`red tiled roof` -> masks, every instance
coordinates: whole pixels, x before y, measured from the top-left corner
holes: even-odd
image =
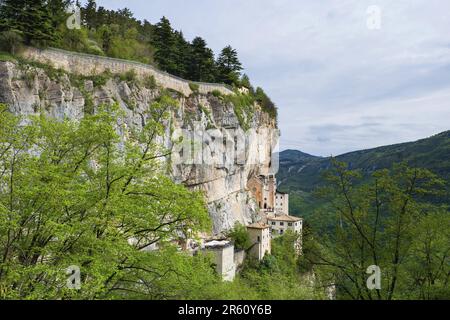
[[[265,229],[270,228],[270,226],[262,222],[257,222],[250,225],[246,227],[248,228],[255,229]]]
[[[287,215],[281,215],[279,216],[269,216],[268,215],[267,220],[271,221],[275,221],[292,222],[296,222],[304,220],[301,218],[296,217]]]

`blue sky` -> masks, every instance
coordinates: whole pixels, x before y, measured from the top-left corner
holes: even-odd
[[[450,1],[446,0],[334,0],[322,1],[300,0],[147,0],[97,0],[98,4],[110,8],[130,8],[137,18],[155,23],[164,15],[169,18],[175,28],[181,30],[190,41],[198,35],[204,38],[215,52],[229,44],[237,49],[248,74],[255,85],[262,86],[278,105],[280,115],[281,149],[298,149],[311,154],[324,156],[419,139],[450,129]],[[381,9],[380,29],[371,29],[367,27],[368,9],[372,4]]]

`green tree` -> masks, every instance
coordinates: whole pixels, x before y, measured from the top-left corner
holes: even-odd
[[[20,32],[23,36],[25,43],[29,46],[32,42],[40,44],[47,44],[55,40],[55,28],[53,25],[52,17],[46,2],[47,1],[41,0],[32,1],[28,0],[4,0],[0,5],[0,32],[15,30]]]
[[[238,84],[240,76],[240,72],[243,68],[239,60],[237,51],[230,46],[226,46],[221,52],[217,60],[218,71],[219,75],[219,81],[228,84]]]
[[[99,26],[97,16],[98,18],[97,11],[97,5],[95,0],[88,0],[85,6],[85,7],[82,8],[81,12],[82,18],[84,25],[88,27],[90,29],[97,29]]]
[[[297,300],[314,299],[324,299],[325,296],[323,288],[314,288],[307,276],[301,273],[298,266],[299,262],[302,258],[296,255],[294,244],[298,239],[298,235],[292,232],[288,232],[282,236],[272,240],[272,254],[264,257],[262,261],[254,259],[248,259],[242,271],[235,282],[239,285],[237,292],[244,292],[255,299]],[[234,299],[245,298],[238,295]]]
[[[257,102],[261,105],[262,109],[271,116],[271,117],[276,119],[278,115],[277,107],[276,106],[272,101],[268,95],[266,94],[262,88],[258,87],[256,90],[255,94],[255,98]]]
[[[213,51],[207,47],[207,44],[205,40],[197,36],[192,42],[188,70],[188,77],[190,80],[206,82],[215,82],[215,77],[216,71]]]
[[[170,109],[177,103],[167,96],[163,96],[152,104],[146,115],[143,130],[124,133],[122,114],[116,106],[98,108],[95,115],[87,115],[78,122],[68,120],[58,121],[41,115],[25,119],[11,114],[4,105],[0,111],[0,234],[0,294],[2,299],[61,298],[99,299],[118,298],[158,298],[183,297],[187,287],[179,287],[189,283],[193,265],[208,271],[208,262],[177,253],[170,243],[180,237],[194,237],[197,231],[209,230],[210,224],[202,193],[188,191],[184,186],[174,183],[164,175],[165,170],[159,159],[169,153],[154,140],[164,132]],[[81,290],[69,290],[66,286],[66,269],[73,264],[81,268]],[[158,245],[159,251],[142,250],[153,245]],[[206,278],[198,278],[197,287]],[[120,136],[127,136],[124,142]]]
[[[250,240],[250,237],[247,228],[243,225],[237,222],[233,229],[228,232],[227,236],[232,239],[233,242],[235,247],[236,248],[240,250],[245,250],[249,249],[252,244]]]
[[[381,170],[372,174],[372,179],[366,183],[361,183],[361,172],[347,170],[347,165],[334,160],[332,169],[327,175],[329,185],[321,190],[321,194],[330,205],[321,211],[321,216],[325,222],[333,219],[334,223],[327,233],[322,233],[313,237],[323,245],[319,250],[311,250],[308,257],[315,266],[325,268],[322,277],[324,285],[336,283],[339,297],[355,299],[384,299],[415,298],[450,297],[450,291],[445,286],[449,276],[448,260],[449,246],[449,234],[435,224],[442,219],[448,226],[448,208],[427,203],[428,196],[439,194],[445,190],[444,182],[427,170],[410,168],[403,164],[398,164],[391,170]],[[366,269],[372,265],[380,266],[382,274],[381,290],[370,291],[366,285],[367,278]],[[420,286],[426,282],[426,287]]]
[[[188,73],[188,65],[190,57],[190,47],[189,42],[185,40],[183,33],[178,31],[174,31],[175,42],[174,57],[175,66],[175,70],[173,70],[173,74],[186,79],[190,79]]]
[[[405,273],[406,277],[405,281],[399,283],[399,290],[402,294],[402,298],[433,300],[440,300],[449,299],[450,293],[448,288],[449,284],[450,272],[449,268],[450,262],[450,220],[448,216],[449,212],[442,208],[435,213],[425,215],[417,224],[413,226],[412,232],[414,239],[410,248],[411,252],[405,260]]]
[[[240,80],[240,86],[242,86],[250,90],[251,94],[255,95],[255,91],[251,83],[249,76],[247,74],[243,74]]]
[[[18,31],[14,30],[8,30],[10,31],[5,31],[0,33],[0,50],[8,52],[14,55],[18,52],[23,43],[23,39],[21,35]]]
[[[67,14],[67,9],[72,2],[71,0],[47,0],[47,7],[49,11],[51,14],[52,25],[55,30],[57,30],[63,27],[64,29],[66,26],[66,21],[69,16],[68,12]]]
[[[153,43],[156,49],[155,55],[154,57],[156,62],[161,69],[170,73],[176,74],[179,69],[177,62],[177,56],[176,52],[177,40],[175,36],[169,20],[167,18],[163,17],[159,23],[155,27],[153,38]]]

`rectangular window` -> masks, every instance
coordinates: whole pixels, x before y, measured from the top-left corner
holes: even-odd
[[[284,222],[280,222],[280,226],[284,226]]]
[[[260,242],[261,240],[260,236],[257,237],[257,242]]]
[[[276,222],[273,222],[270,224],[275,225],[276,225]]]
[[[293,224],[292,223],[288,223],[288,226],[292,227]]]

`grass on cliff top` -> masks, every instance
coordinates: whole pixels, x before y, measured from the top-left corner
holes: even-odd
[[[17,60],[15,56],[11,54],[6,52],[0,51],[0,61],[3,62],[9,61],[13,62]]]

